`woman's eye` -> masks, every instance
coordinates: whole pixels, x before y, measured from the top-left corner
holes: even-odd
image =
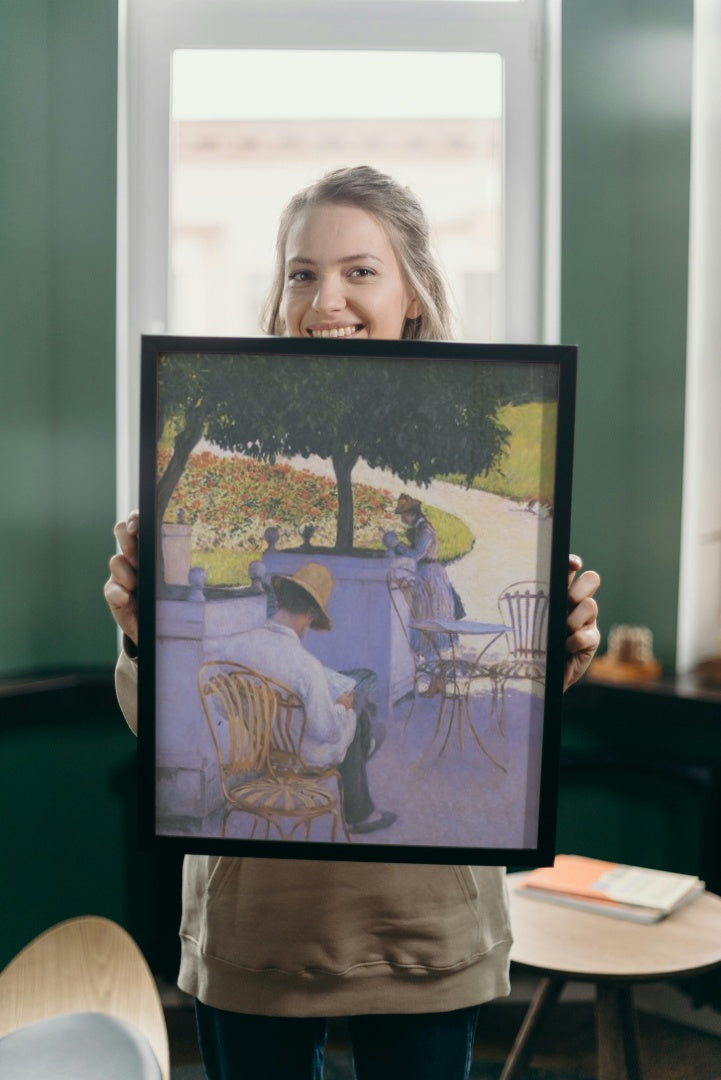
[[[367,267],[358,267],[351,270],[350,275],[352,277],[361,278],[365,278],[369,277],[374,276],[374,271]]]
[[[300,283],[304,283],[311,280],[311,272],[307,270],[297,270],[289,274],[289,281]]]

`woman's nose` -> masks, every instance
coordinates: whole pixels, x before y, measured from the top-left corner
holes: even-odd
[[[320,313],[325,314],[340,311],[345,305],[345,298],[341,280],[335,275],[329,275],[319,278],[313,304],[314,309]]]

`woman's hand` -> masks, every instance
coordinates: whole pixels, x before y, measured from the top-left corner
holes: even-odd
[[[109,561],[110,575],[104,587],[104,596],[115,621],[126,636],[136,645],[138,641],[137,586],[139,514],[137,510],[131,512],[126,520],[117,523],[114,528],[114,534],[120,548],[120,553],[113,556]]]
[[[600,635],[597,625],[598,606],[593,596],[601,584],[599,575],[594,571],[587,571],[576,578],[576,574],[582,569],[582,560],[577,555],[569,555],[568,587],[568,608],[566,649],[567,655],[564,679],[564,691],[578,680],[587,669],[599,645]]]

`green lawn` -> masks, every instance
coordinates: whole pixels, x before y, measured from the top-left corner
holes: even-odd
[[[424,507],[428,519],[436,531],[440,545],[440,562],[448,563],[456,560],[466,553],[473,545],[474,539],[472,532],[464,522],[454,515],[424,503]]]
[[[501,422],[511,431],[508,444],[499,464],[487,475],[477,476],[471,485],[476,488],[521,501],[534,498],[546,502],[551,502],[553,497],[556,422],[557,412],[555,403],[530,403],[505,406],[500,412]],[[455,483],[465,483],[461,475],[450,475],[444,478]]]
[[[201,567],[205,570],[207,584],[213,586],[242,586],[251,584],[248,569],[253,560],[262,558],[262,550],[249,551],[232,549],[192,550],[192,565]],[[440,544],[440,559],[445,563],[458,559],[473,546],[473,535],[463,521],[453,515],[432,506],[426,506],[427,515],[437,532]],[[380,551],[383,546],[379,543],[377,547]]]

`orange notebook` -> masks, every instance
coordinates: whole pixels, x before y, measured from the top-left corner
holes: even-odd
[[[519,887],[527,896],[582,909],[645,922],[655,922],[704,891],[704,884],[696,876],[673,873],[572,855],[557,855],[554,867],[544,867],[531,871]]]

